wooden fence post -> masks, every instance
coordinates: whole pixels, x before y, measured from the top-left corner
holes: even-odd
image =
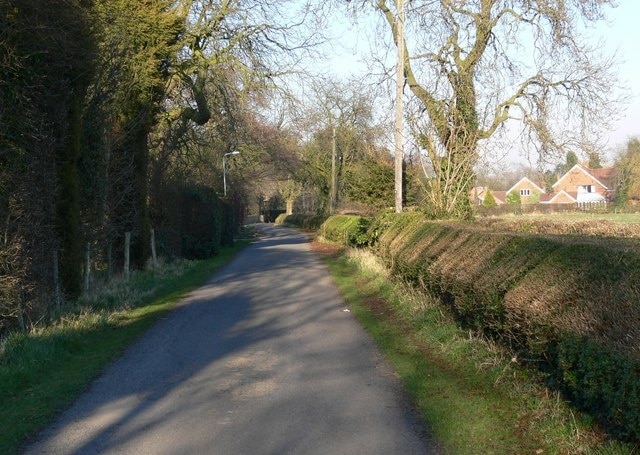
[[[60,286],[59,273],[58,251],[54,249],[53,254],[53,267],[54,301],[54,308],[57,314],[60,314],[61,310],[62,299]]]
[[[154,230],[155,229],[151,228],[150,233],[151,248],[152,256],[152,264],[154,269],[158,269],[158,263],[156,251],[155,236]]]
[[[107,281],[110,282],[112,278],[113,268],[112,247],[112,243],[110,239],[107,246]]]
[[[24,304],[21,298],[19,299],[18,300],[18,320],[19,326],[22,332],[26,332],[26,328]]]
[[[125,232],[124,259],[124,274],[125,280],[129,280],[130,274],[130,248],[131,232]]]
[[[90,289],[91,261],[91,249],[90,242],[87,242],[85,258],[85,266],[84,287],[84,291],[86,295]]]

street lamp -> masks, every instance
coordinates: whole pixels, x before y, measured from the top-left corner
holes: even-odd
[[[233,155],[237,155],[241,152],[237,151],[230,151],[232,152],[225,153],[223,156],[223,184],[224,196],[226,197],[227,193],[226,176],[226,157],[229,156]]]
[[[329,210],[329,214],[332,215],[335,209],[337,194],[336,169],[336,120],[338,120],[340,116],[340,112],[337,107],[333,107],[335,108],[330,109],[330,121],[332,128],[332,149],[331,172],[331,184],[330,193]]]

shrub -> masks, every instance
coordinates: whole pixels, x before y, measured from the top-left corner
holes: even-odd
[[[294,214],[290,215],[282,214],[276,218],[275,224],[282,224],[313,231],[318,230],[327,218],[325,215],[316,215]]]
[[[555,348],[554,371],[552,378],[576,405],[590,413],[606,424],[610,431],[620,438],[628,440],[638,440],[640,436],[640,368],[624,356],[601,345],[595,343],[587,337],[578,337],[569,335],[561,340]]]
[[[301,225],[302,229],[314,230],[318,230],[326,220],[327,216],[325,215],[310,215],[303,218]]]
[[[497,206],[497,203],[491,191],[487,190],[487,192],[483,201],[482,204],[483,207],[488,207],[488,208]]]
[[[521,198],[519,193],[515,191],[513,191],[506,195],[506,202],[509,204],[517,205],[521,204]]]
[[[182,245],[182,256],[191,259],[201,259],[211,257],[217,253],[222,242],[222,235],[225,213],[223,204],[218,199],[214,191],[204,187],[190,186],[184,188],[180,195],[180,204],[176,209],[180,214],[180,233]]]
[[[233,205],[227,201],[217,200],[222,213],[222,228],[220,240],[220,244],[223,246],[232,246],[234,242],[234,238],[239,233],[240,221],[238,218],[238,211],[234,209]]]
[[[262,215],[265,223],[269,223],[274,222],[278,219],[278,217],[282,215],[286,215],[284,210],[276,209],[267,209],[262,212]]]

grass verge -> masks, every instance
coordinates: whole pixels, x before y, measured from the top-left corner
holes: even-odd
[[[0,352],[0,401],[2,408],[0,415],[0,453],[6,454],[15,453],[24,441],[49,422],[75,399],[100,372],[106,364],[121,354],[126,347],[161,316],[167,313],[184,294],[202,284],[213,272],[229,262],[239,250],[245,247],[250,241],[238,241],[233,247],[225,248],[214,258],[202,261],[181,261],[163,266],[160,270],[133,273],[130,282],[116,281],[95,295],[76,302],[73,310],[62,315],[54,324],[30,332],[11,335],[4,343]]]
[[[336,246],[315,243],[313,248],[322,254],[349,307],[378,344],[403,381],[430,430],[448,454],[636,454],[638,448],[607,439],[589,418],[570,408],[560,396],[547,390],[539,374],[519,366],[504,349],[459,328],[440,303],[386,277],[383,268],[377,264],[375,258],[365,253],[347,254]]]

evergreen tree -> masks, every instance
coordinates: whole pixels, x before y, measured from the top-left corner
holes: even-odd
[[[506,201],[508,204],[515,205],[520,205],[521,203],[521,198],[519,192],[515,191],[511,191],[506,197]]]
[[[103,90],[105,118],[105,140],[108,144],[110,160],[108,174],[118,177],[107,183],[108,218],[111,224],[108,231],[117,251],[121,251],[124,232],[132,232],[132,261],[138,268],[143,267],[149,256],[150,221],[149,216],[149,167],[150,137],[157,123],[170,73],[171,63],[175,61],[179,48],[179,37],[184,28],[184,19],[170,0],[98,0],[94,7],[94,17],[99,28],[100,48],[101,78],[96,81],[97,87]]]
[[[496,202],[495,198],[490,190],[487,190],[487,192],[484,197],[482,205],[488,208],[497,206],[497,202]]]
[[[571,151],[568,151],[566,155],[565,164],[563,169],[565,174],[567,172],[577,164],[579,164],[579,160],[575,152]]]
[[[592,169],[595,169],[602,168],[601,159],[601,155],[597,152],[593,151],[588,154],[589,161],[588,162],[588,167]]]

